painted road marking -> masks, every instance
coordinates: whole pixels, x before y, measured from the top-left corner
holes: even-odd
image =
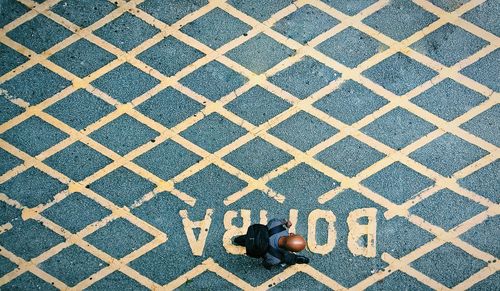
[[[485,1],[469,1],[453,12],[447,12],[426,1],[414,0],[416,4],[439,17],[437,21],[399,42],[364,24],[362,20],[386,6],[390,1],[378,1],[354,16],[348,16],[320,1],[297,1],[279,11],[262,23],[243,13],[224,1],[216,0],[169,26],[136,7],[144,1],[117,1],[118,8],[87,28],[81,28],[49,10],[59,0],[50,0],[40,4],[27,0],[22,0],[31,10],[2,29],[0,39],[2,43],[29,57],[28,61],[0,77],[0,83],[10,80],[38,63],[72,82],[70,86],[39,104],[32,106],[15,98],[8,99],[28,110],[0,126],[0,134],[5,132],[32,116],[36,116],[66,133],[69,137],[33,158],[0,138],[0,147],[25,162],[0,176],[0,183],[7,181],[31,167],[35,167],[69,186],[67,190],[58,193],[53,201],[29,209],[4,195],[0,195],[0,200],[22,210],[23,218],[40,221],[48,228],[66,238],[66,242],[57,245],[29,262],[2,248],[3,255],[20,267],[0,278],[0,286],[29,271],[60,289],[69,288],[66,284],[36,266],[74,243],[110,265],[73,287],[81,290],[118,269],[148,288],[169,289],[177,287],[206,271],[214,272],[240,288],[251,289],[250,285],[224,269],[210,259],[165,286],[161,286],[126,265],[166,241],[168,235],[132,214],[127,207],[119,207],[86,186],[122,166],[155,183],[157,187],[132,206],[137,208],[165,190],[191,206],[196,206],[196,198],[177,189],[175,185],[213,164],[245,181],[249,185],[224,199],[227,207],[257,189],[265,192],[271,198],[283,204],[287,196],[266,186],[270,180],[303,163],[340,182],[341,186],[319,196],[318,203],[324,204],[346,189],[353,189],[387,209],[385,217],[403,216],[411,222],[432,232],[436,238],[402,258],[395,259],[386,254],[381,258],[391,265],[388,269],[401,270],[432,288],[447,290],[445,286],[410,267],[410,263],[447,242],[451,243],[483,261],[494,261],[494,257],[461,240],[458,236],[494,215],[500,215],[499,205],[459,185],[457,180],[483,168],[498,159],[500,155],[498,147],[461,129],[461,125],[499,103],[500,93],[459,73],[462,69],[500,47],[500,38],[459,17]],[[411,159],[408,155],[446,133],[447,131],[487,151],[487,155],[448,178],[443,176]],[[413,50],[410,45],[446,24],[451,23],[491,43],[450,68]],[[381,109],[351,125],[347,125],[311,105],[348,80],[356,81],[389,101]],[[445,231],[408,212],[410,207],[446,187],[486,207],[485,211],[473,217],[450,231]],[[451,79],[487,97],[486,101],[451,122],[446,121],[413,104],[409,100],[447,78]],[[435,125],[438,129],[397,151],[361,132],[360,129],[398,106],[403,108]],[[436,76],[400,97],[365,77],[361,73],[399,52],[438,72]],[[400,162],[435,181],[435,185],[399,206],[364,186],[359,182],[396,162]],[[269,82],[266,78],[300,61],[304,56],[308,56],[341,73],[342,77],[302,100]],[[85,131],[77,131],[42,110],[73,93],[81,87],[111,104],[117,106],[117,110],[87,127]],[[351,25],[389,47],[351,69],[314,49],[317,44],[342,31]],[[253,27],[246,37],[241,36],[214,50],[180,31],[181,27],[213,10],[218,7]],[[352,136],[387,156],[353,177],[347,177],[314,158],[315,155],[348,135]],[[128,255],[118,260],[84,241],[84,237],[98,230],[120,216],[153,236],[154,240]],[[126,113],[160,133],[155,142],[147,142],[123,157],[87,136]],[[291,161],[257,179],[250,176],[221,159],[257,136],[295,157]],[[296,50],[296,54],[282,61],[259,76],[223,55],[258,33],[263,33],[289,48]],[[44,217],[40,213],[75,192],[79,192],[111,210],[112,214],[74,234]],[[235,91],[214,102],[182,85],[178,80],[215,59],[250,80]],[[330,125],[339,129],[338,133],[304,153],[267,132],[267,131],[302,110],[309,113]],[[200,112],[169,129],[137,111],[135,107],[170,86],[206,106]],[[127,61],[140,70],[160,80],[159,84],[127,104],[123,104],[89,84]],[[81,181],[76,182],[43,163],[46,158],[62,150],[79,139],[114,162]],[[135,158],[152,149],[167,139],[171,139],[204,159],[171,179],[166,181],[133,162]],[[137,55],[153,46],[170,35],[207,54],[171,77],[164,76],[160,72],[137,59]],[[290,108],[260,126],[256,126],[227,110],[224,106],[258,84],[291,104]],[[339,20],[339,24],[303,45],[271,29],[272,25],[307,4],[315,7]],[[245,129],[249,132],[214,153],[210,153],[181,136],[181,133],[214,111]],[[52,62],[47,58],[82,38],[86,39],[118,57],[89,76],[80,78]],[[41,54],[36,53],[6,36],[8,32],[38,15],[42,14],[75,33]],[[96,30],[127,12],[162,30],[129,52],[125,52],[93,34]],[[187,212],[180,213],[190,246],[195,255],[202,253],[211,223],[211,213],[222,209],[207,210],[204,220],[191,221]],[[293,266],[257,287],[263,289],[302,271],[336,290],[344,287],[310,266]],[[348,221],[353,230],[349,239],[351,252],[369,257],[373,255],[373,249],[356,247],[357,236],[376,234],[376,220],[370,219],[367,228],[357,223],[357,211]],[[228,242],[232,236],[240,234],[250,222],[250,212],[242,210],[243,228],[234,228],[231,221],[239,214],[235,211],[228,211],[224,217],[224,225],[227,230],[223,243],[229,253],[241,253],[241,249],[231,246]],[[495,263],[487,266],[456,287],[461,290],[469,287],[500,269],[499,264]],[[318,218],[324,219],[332,226],[336,220],[333,213],[319,209],[311,212],[308,229],[312,238]],[[313,238],[309,240],[309,248],[325,254],[335,246],[334,227],[329,227],[328,242],[319,246]],[[391,274],[385,271],[374,274],[351,288],[365,288]],[[201,228],[199,238],[194,235],[193,228]],[[297,212],[291,212],[290,218],[297,220]],[[371,210],[363,210],[368,217],[373,217]],[[2,231],[8,231],[10,225],[2,225]],[[268,217],[262,211],[261,218]]]

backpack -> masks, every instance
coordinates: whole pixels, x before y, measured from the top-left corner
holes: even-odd
[[[269,237],[286,229],[281,225],[268,229],[266,225],[260,224],[254,224],[249,226],[247,230],[245,245],[246,250],[246,254],[251,257],[260,258],[264,256],[271,248],[269,244]]]

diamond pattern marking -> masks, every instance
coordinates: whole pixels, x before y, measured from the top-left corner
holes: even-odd
[[[351,68],[355,67],[372,56],[379,52],[386,50],[388,47],[374,39],[368,35],[352,27],[348,27],[339,33],[319,44],[316,48],[323,53],[330,57]]]
[[[23,161],[4,150],[0,148],[0,159],[2,162],[0,165],[0,175],[2,175],[6,172],[15,167],[21,164],[22,164]]]
[[[136,158],[134,162],[143,167],[152,173],[165,180],[169,180],[199,161],[201,161],[201,157],[188,150],[171,140],[167,140],[144,154]]]
[[[187,258],[182,256],[181,252],[185,251],[189,252],[189,246],[187,250],[183,248],[184,245],[189,243],[184,239],[181,246],[174,248],[168,243],[164,243],[148,252],[144,255],[131,262],[130,266],[140,273],[158,284],[163,285],[171,281],[176,277],[188,271],[200,262],[194,258]],[[185,264],[176,264],[174,260],[183,260]],[[170,243],[175,238],[169,237]],[[189,286],[187,283],[185,286]]]
[[[137,106],[136,109],[142,113],[165,126],[170,128],[173,127],[184,120],[198,112],[204,107],[202,105],[180,92],[170,87],[168,87],[149,99]]]
[[[7,90],[3,94],[7,93],[15,98],[20,98],[31,105],[35,105],[51,97],[71,84],[69,81],[61,77],[55,73],[38,64],[2,84],[1,83],[2,89]],[[51,86],[46,86],[47,84],[51,84]]]
[[[40,264],[40,268],[62,281],[71,287],[74,286],[94,273],[107,266],[105,262],[92,255],[76,245],[73,245],[64,249],[54,256]]]
[[[497,160],[486,166],[459,180],[459,184],[464,187],[473,191],[489,199],[495,203],[500,203],[500,181],[498,178],[500,175],[500,160]]]
[[[419,138],[438,128],[403,108],[397,107],[361,129],[362,132],[373,137],[378,140],[391,147],[399,150],[404,147],[415,141]]]
[[[168,234],[169,241],[161,244],[142,256],[129,263],[129,266],[133,268],[141,274],[161,285],[166,284],[204,261],[204,257],[192,256],[186,256],[191,250],[184,232],[177,231],[182,219],[179,215],[179,210],[186,209],[186,204],[181,200],[170,193],[166,192],[162,192],[139,207],[132,210],[135,215]],[[202,219],[205,214],[205,209],[195,207],[190,209],[189,214],[191,218]],[[217,235],[217,229],[215,233],[211,227],[210,235]],[[180,244],[172,245],[171,241],[180,241]],[[209,256],[207,248],[205,254]],[[180,260],[184,263],[179,264]],[[199,201],[195,203],[198,205]]]
[[[99,229],[95,232],[83,238],[88,242],[117,259],[119,259],[138,249],[153,239],[152,235],[144,231],[128,221],[122,218],[112,221],[102,228]],[[109,241],[113,241],[113,243],[109,245]]]
[[[228,120],[218,113],[212,113],[186,130],[181,133],[182,136],[192,142],[206,150],[212,153],[231,143],[246,133],[246,130]]]
[[[215,8],[209,12],[192,22],[184,26],[181,31],[194,38],[211,48],[216,49],[231,41],[247,32],[251,27],[247,24],[234,17],[228,13],[219,8]]]
[[[92,82],[92,85],[103,91],[112,97],[123,103],[129,102],[139,96],[143,94],[161,82],[153,77],[147,74],[128,63],[125,63]]]
[[[352,256],[349,250],[346,241],[349,231],[349,227],[345,222],[350,213],[356,209],[372,207],[377,209],[376,219],[382,218],[385,209],[379,206],[361,194],[350,189],[337,193],[334,198],[323,205],[321,209],[326,209],[330,210],[335,214],[337,223],[335,228],[337,233],[337,243],[335,248],[328,256],[322,257],[319,255],[311,257],[311,264],[313,267],[335,279],[338,283],[347,288],[351,288],[364,279],[372,275],[373,270],[379,270],[387,266],[385,262],[378,258],[368,260],[361,256]],[[321,227],[317,233],[317,237],[322,239],[323,244],[326,240],[326,236],[323,235],[327,228],[327,224],[323,223],[317,226]],[[381,252],[381,246],[385,247],[386,240],[381,244],[379,238],[380,233],[378,233],[377,241],[378,243],[376,253]],[[359,245],[366,245],[366,240],[363,240]],[[339,265],[346,265],[342,268],[338,268]],[[360,223],[366,223],[366,221],[360,221]]]
[[[428,198],[417,204],[410,209],[410,212],[423,218],[433,224],[441,227],[447,231],[455,227],[461,223],[487,209],[485,207],[476,203],[469,199],[459,195],[456,193],[448,189],[444,189],[439,191]]]
[[[55,117],[61,121],[78,130],[81,130],[85,128],[89,125],[97,121],[111,112],[116,108],[96,96],[83,89],[79,89],[68,96],[45,109],[45,112]],[[81,106],[81,104],[85,104],[85,106]]]
[[[169,36],[139,55],[138,58],[147,64],[156,69],[166,76],[172,76],[182,69],[205,55],[198,50],[182,42],[171,36]]]
[[[486,262],[485,262],[473,257],[464,251],[448,243],[425,255],[411,264],[413,267],[450,288],[456,285],[486,266]]]
[[[70,36],[72,33],[67,29],[43,15],[39,14],[34,18],[26,22],[7,33],[8,37],[30,49],[37,53],[41,53],[47,50],[59,42]]]
[[[450,176],[457,171],[487,155],[488,152],[457,137],[451,134],[447,133],[413,152],[410,156],[413,159],[431,169],[445,176]]]
[[[362,85],[352,80],[348,80],[341,84],[340,87],[317,101],[313,105],[317,108],[323,111],[329,115],[347,124],[352,124],[360,120],[369,114],[372,113],[388,103],[386,99],[376,94]]]
[[[428,178],[399,162],[396,162],[385,168],[373,175],[362,181],[362,184],[379,194],[398,204],[402,204],[407,200],[411,198],[423,190],[433,185],[435,183]]]
[[[104,145],[119,154],[124,155],[151,140],[159,134],[159,133],[128,115],[124,114],[99,129],[91,134],[90,135],[91,138]]]
[[[377,1],[375,0],[363,0],[353,1],[333,0],[321,0],[324,2],[334,8],[348,15],[352,16],[358,13],[362,10],[375,3]]]
[[[79,141],[72,144],[61,151],[51,156],[44,161],[44,163],[67,176],[75,181],[80,181],[94,173],[100,169],[111,163],[111,159],[106,157],[82,142]]]
[[[217,205],[221,205],[224,198],[240,190],[248,184],[215,165],[212,164],[207,167],[182,181],[176,184],[176,188],[188,194],[193,196],[197,199],[196,204],[198,207],[205,208],[213,207]]]
[[[500,105],[497,104],[465,123],[460,127],[483,139],[495,145],[500,147],[500,124],[498,121],[500,117]]]
[[[42,212],[42,215],[53,221],[67,230],[73,233],[77,233],[89,225],[111,214],[111,211],[101,206],[97,202],[77,192],[71,194],[61,201],[55,204]]]
[[[49,59],[67,70],[82,78],[92,73],[117,58],[110,53],[85,39],[81,39],[51,56]]]
[[[127,12],[119,17],[95,31],[94,34],[115,46],[125,51],[130,51],[146,40],[152,37],[159,32],[159,29],[150,25],[142,20]]]
[[[292,0],[233,0],[229,0],[228,3],[248,15],[262,22],[270,18],[274,14],[292,3]]]
[[[303,111],[300,111],[288,119],[282,122],[269,130],[269,133],[279,138],[293,146],[303,151],[309,150],[316,145],[337,133],[337,129],[318,119],[310,114]]]
[[[223,286],[229,289],[233,288],[237,289],[234,285],[229,282],[226,277],[217,274],[209,271],[206,271],[201,274],[197,276],[186,285],[195,290],[200,290],[214,288],[220,288]],[[218,284],[214,286],[211,282],[217,282]],[[224,284],[223,281],[227,281]]]
[[[26,220],[17,225],[10,230],[1,234],[0,235],[0,243],[4,249],[5,248],[20,257],[26,260],[30,260],[38,256],[42,253],[48,250],[54,246],[65,241],[64,238],[55,233],[44,226],[39,222],[32,220]]]
[[[184,236],[180,236],[177,231],[178,225],[173,223],[174,221],[181,222],[182,218],[179,216],[178,211],[186,208],[186,203],[171,193],[165,191],[156,194],[152,199],[146,201],[139,206],[131,209],[132,213],[139,218],[154,226],[165,233],[169,234],[169,242],[173,242],[176,238],[180,238],[187,243],[187,238]],[[181,249],[189,249],[189,245],[175,246],[169,243],[164,243],[157,247],[146,255],[137,260],[132,263],[132,267],[136,268],[136,265],[148,260],[147,257],[153,257],[158,258],[162,255],[156,256],[157,252],[155,250],[174,248],[178,250]],[[163,266],[154,266],[153,268],[155,272],[161,272],[167,276],[171,275],[164,272],[164,268],[170,266],[166,264],[176,265],[174,262],[161,259],[159,263]],[[157,259],[155,262],[151,262],[151,265],[156,265]],[[149,269],[149,266],[144,266],[144,269]],[[164,253],[162,250],[158,253]],[[205,210],[204,208],[200,213]],[[196,211],[198,209],[192,209]],[[176,250],[177,255],[179,255]]]
[[[350,136],[349,136],[322,151],[316,155],[317,159],[322,162],[343,174],[352,177],[384,157],[385,155],[365,144]]]
[[[124,167],[120,167],[107,175],[89,185],[89,188],[119,206],[130,206],[137,200],[147,193],[153,190],[155,185],[149,181],[141,177]]]
[[[26,7],[26,6],[19,2],[15,0],[8,0],[2,2],[2,10],[0,10],[0,28],[2,28],[6,25],[25,13],[30,10]]]
[[[129,277],[118,271],[116,271],[108,275],[87,288],[85,289],[90,291],[111,290],[115,289],[116,290],[137,290],[144,291],[149,289],[140,284],[136,281]]]
[[[255,86],[238,97],[226,105],[226,108],[246,120],[255,125],[260,125],[291,107],[291,105],[274,94],[259,86]]]
[[[277,148],[260,138],[256,138],[247,143],[223,158],[223,159],[256,179],[271,171],[281,165],[291,160],[294,157],[280,149]]]
[[[427,1],[324,0],[309,3],[286,0],[230,0],[215,3],[207,0],[147,0],[136,3],[128,1],[33,1],[0,0],[0,26],[4,31],[0,39],[0,201],[0,248],[6,251],[0,257],[1,290],[54,290],[64,284],[92,290],[186,288],[247,289],[298,286],[343,289],[405,289],[426,290],[437,287],[411,272],[404,263],[380,281],[379,274],[391,263],[381,256],[383,252],[399,259],[411,253],[413,263],[407,265],[449,287],[477,290],[499,290],[498,272],[492,271],[500,255],[498,227],[500,216],[487,216],[484,211],[500,201],[500,162],[489,147],[487,152],[476,146],[486,142],[498,146],[498,105],[493,102],[499,87],[499,51],[493,38],[499,35],[498,1],[435,0]],[[311,263],[309,270],[277,268],[270,273],[248,257],[228,256],[221,243],[225,229],[218,227],[226,210],[252,209],[252,222],[259,222],[259,210],[268,210],[268,217],[287,217],[289,208],[298,209],[297,233],[306,234],[308,213],[315,208],[331,210],[336,216],[337,243],[333,251],[324,256],[306,250]],[[74,143],[39,161],[77,182],[100,173],[87,187],[116,206],[129,209],[133,219],[128,220],[81,193],[66,178],[19,158],[24,152],[36,156],[69,136],[61,128],[67,125],[85,134],[91,123],[107,121],[90,136],[123,155],[134,149],[134,164],[144,169],[105,167],[112,162],[95,144]],[[448,232],[461,225],[461,239],[471,245],[461,250],[449,243],[439,247],[432,243],[446,238],[403,217],[384,218],[384,212],[394,213],[393,204],[384,205],[383,196],[399,205],[433,185],[433,170],[455,181],[454,173],[460,171],[458,182],[466,190],[454,192],[450,186],[408,206],[410,214]],[[373,207],[377,209],[377,245],[375,259],[352,255],[345,241],[348,235],[347,216],[354,208]],[[384,168],[376,163],[390,150],[374,140],[356,139],[358,129],[398,151],[437,129],[435,124],[459,119],[469,135],[459,135],[453,127],[444,127],[443,135],[425,144],[415,144],[410,158],[424,167],[396,162]],[[194,222],[203,218],[206,208],[215,209],[203,256],[192,256],[185,234],[177,229],[182,224],[179,210],[186,209]],[[269,132],[298,149],[317,154],[296,165],[288,145],[285,150],[262,139],[260,130],[245,143],[234,142],[248,131],[222,107]],[[144,246],[145,253],[126,263],[136,271],[117,270],[114,262],[102,262],[97,252],[68,242],[56,233],[64,230],[119,259]],[[363,172],[361,194],[349,189],[340,193],[331,191],[340,185],[317,165],[317,161],[351,178]],[[355,77],[360,71],[346,72],[341,84],[334,84],[341,74],[327,66],[328,61],[317,54],[309,55],[307,44],[314,40],[315,50],[351,69],[364,64],[364,78]],[[250,190],[235,169],[260,180],[285,197],[283,204],[269,197],[269,191]],[[381,116],[376,112],[390,101],[398,101],[395,93],[433,114],[424,115],[414,106],[393,109]],[[311,105],[346,125],[341,139],[332,145],[322,142],[338,132]],[[446,78],[448,72],[433,72],[434,60],[446,66],[465,64],[459,69],[464,78]],[[172,193],[154,191],[159,186],[145,178],[151,174],[174,186]],[[202,148],[214,153],[224,147],[224,155],[215,157],[214,164],[200,164]],[[171,129],[175,136],[160,140],[148,121]],[[158,230],[138,227],[137,218],[167,234],[169,240],[158,246]],[[35,269],[19,262],[9,254],[28,260],[41,256]],[[319,219],[317,243],[324,244],[326,224]],[[194,207],[186,207],[184,197],[175,191],[197,198]],[[282,70],[270,76],[251,77],[263,73],[279,64]],[[93,36],[72,35],[93,24]],[[400,43],[381,41],[387,36],[399,42],[413,35],[417,41]],[[224,206],[224,199],[241,194],[242,198]],[[449,11],[465,20],[447,22]],[[470,57],[486,49],[491,52],[478,60]],[[201,269],[187,282],[181,275]],[[298,61],[290,47],[307,55]],[[235,95],[247,81],[250,88],[239,96]],[[117,105],[120,118],[108,121]],[[65,123],[43,119],[45,112]],[[87,75],[92,87],[77,80]],[[156,71],[170,79],[156,80]],[[204,61],[208,48],[217,50]],[[364,236],[357,242],[361,247],[368,243]],[[97,226],[92,235],[81,231]],[[476,194],[490,200],[478,203]],[[153,196],[141,205],[144,194]],[[130,101],[135,108],[119,106]],[[330,266],[349,265],[342,270]],[[317,203],[320,196],[329,202]],[[136,59],[148,65],[138,66]],[[328,277],[342,285],[337,287]]]
[[[400,41],[407,38],[428,25],[437,20],[436,16],[426,11],[417,5],[410,1],[402,0],[395,0],[388,2],[387,6],[377,11],[363,20],[364,23],[392,38],[398,41]]]
[[[451,66],[461,60],[478,51],[489,43],[488,42],[454,25],[448,23],[431,33],[421,40],[411,45],[412,48],[421,53],[447,66]]]
[[[398,95],[403,95],[413,89],[437,75],[437,73],[414,60],[399,52],[398,52],[362,73],[363,75],[375,82],[379,84],[386,89]]]
[[[26,272],[21,275],[17,277],[5,285],[4,285],[7,290],[35,290],[39,289],[50,291],[54,290],[58,290],[53,286],[45,281],[34,275],[30,272]]]
[[[500,50],[498,47],[497,49],[473,64],[463,69],[460,72],[474,80],[479,82],[497,92],[500,92],[500,74],[498,74],[498,68],[500,65]]]
[[[458,83],[451,79],[447,78],[416,97],[412,98],[411,102],[438,116],[447,121],[451,121],[486,100],[486,97]]]
[[[267,185],[277,192],[285,195],[289,199],[299,204],[304,202],[304,205],[310,204],[310,201],[314,201],[322,194],[339,186],[340,183],[327,176],[315,169],[304,163],[302,163],[268,182]]]
[[[117,7],[112,3],[105,0],[84,1],[74,0],[66,0],[60,2],[51,9],[54,12],[70,21],[75,24],[81,27],[85,27],[89,26],[97,21],[114,10]]]
[[[2,256],[1,258],[0,256],[0,276],[2,276],[2,277],[6,274],[14,270],[14,269],[18,266],[6,258]]]
[[[270,37],[262,33],[260,33],[254,37],[225,54],[230,58],[242,65],[253,72],[260,74],[263,73],[277,64],[287,57],[291,56],[295,51],[279,43]]]
[[[241,86],[248,80],[236,72],[217,61],[212,61],[190,74],[180,80],[182,84],[194,91],[213,101],[215,101],[232,92]]]
[[[68,135],[50,124],[37,117],[31,117],[2,134],[1,133],[0,137],[30,155],[35,156],[50,148],[61,141],[68,137]]]
[[[396,271],[383,279],[383,280],[377,282],[366,289],[370,291],[380,291],[392,289],[397,290],[403,290],[406,288],[409,290],[430,291],[434,289],[427,286],[416,279],[400,271]]]
[[[2,65],[0,68],[0,75],[3,75],[11,70],[15,68],[23,63],[28,60],[28,58],[7,46],[1,43],[0,44],[0,62]]]
[[[386,231],[382,232],[378,235],[377,240],[385,243],[379,245],[380,251],[385,251],[397,258],[403,257],[416,249],[432,240],[435,237],[430,233],[414,224],[410,223],[406,218],[400,217],[395,217],[389,220],[381,220],[382,226]]]
[[[451,12],[457,9],[463,5],[464,4],[470,1],[471,0],[456,0],[452,1],[442,0],[430,0],[431,3],[449,12]]]
[[[496,36],[500,36],[500,25],[497,18],[500,13],[500,7],[497,2],[489,0],[491,1],[486,1],[477,6],[473,9],[462,16],[465,20],[469,21],[486,30],[496,35]]]
[[[491,254],[497,258],[500,257],[500,229],[497,227],[500,222],[500,216],[497,215],[492,217],[488,217],[485,221],[460,236],[460,238],[470,243],[480,249]]]
[[[56,194],[67,188],[65,185],[56,179],[37,169],[32,167],[14,177],[0,185],[0,192],[5,193],[7,196],[16,200],[23,205],[28,207],[32,207],[49,202],[53,197]]]
[[[283,282],[281,282],[274,286],[278,289],[286,290],[290,290],[298,286],[305,289],[310,290],[319,289],[317,290],[327,289],[323,282],[314,278],[306,273],[300,272],[295,274],[290,278]]]
[[[326,66],[314,59],[307,56],[300,61],[270,77],[269,81],[289,92],[298,98],[304,99],[336,79],[340,77],[340,73]]]
[[[480,281],[469,289],[470,290],[474,291],[487,290],[493,290],[498,287],[498,283],[500,280],[500,271],[499,273],[498,271],[493,274],[492,274],[482,281]]]
[[[4,93],[0,87],[0,124],[2,124],[6,122],[24,112],[24,110],[20,107],[11,102],[6,98],[4,98],[5,94],[5,91]]]
[[[273,29],[288,37],[293,39],[300,43],[304,44],[338,24],[338,20],[316,8],[308,4],[307,4],[296,11],[277,22],[273,27]]]
[[[167,2],[160,0],[147,0],[136,6],[148,13],[157,19],[160,20],[169,25],[173,24],[188,14],[197,10],[209,2],[206,0],[192,0],[188,1],[180,0],[171,0]]]

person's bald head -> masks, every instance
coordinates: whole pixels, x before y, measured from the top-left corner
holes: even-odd
[[[290,234],[287,238],[286,236],[285,244],[285,248],[290,251],[294,252],[298,252],[302,251],[305,247],[306,246],[306,242],[304,238],[302,236],[293,234]]]

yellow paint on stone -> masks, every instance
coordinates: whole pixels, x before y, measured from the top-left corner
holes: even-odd
[[[263,25],[223,1],[212,1],[206,6],[188,15],[172,26],[165,25],[160,27],[162,35],[172,35],[207,55],[173,76],[163,76],[154,70],[149,72],[146,65],[136,58],[137,54],[160,42],[163,37],[156,36],[140,45],[140,49],[124,53],[91,33],[128,11],[151,25],[157,24],[153,17],[135,8],[143,0],[122,1],[114,11],[95,23],[85,28],[80,28],[49,10],[60,1],[50,0],[38,5],[27,0],[21,0],[34,9],[5,26],[0,37],[1,42],[31,59],[25,63],[0,77],[0,82],[8,81],[37,64],[41,64],[72,82],[71,86],[35,106],[16,101],[22,107],[27,107],[23,113],[0,126],[1,134],[32,116],[37,116],[66,133],[74,140],[88,140],[87,135],[105,125],[124,113],[134,116],[142,123],[168,133],[164,139],[173,139],[189,150],[205,158],[197,166],[182,173],[166,182],[133,163],[133,158],[148,151],[152,147],[142,147],[127,157],[114,157],[110,151],[93,143],[89,144],[93,149],[113,160],[113,164],[98,173],[103,176],[125,163],[137,174],[156,183],[159,189],[166,190],[192,207],[197,200],[175,189],[174,181],[186,179],[213,162],[228,172],[234,172],[220,159],[242,145],[238,141],[211,155],[181,137],[180,133],[199,121],[206,114],[216,112],[246,128],[251,138],[258,136],[294,156],[294,163],[304,162],[326,175],[342,182],[342,188],[351,188],[387,209],[385,215],[388,220],[398,214],[418,226],[421,222],[437,238],[397,260],[384,253],[382,260],[388,261],[395,270],[400,269],[417,280],[435,289],[447,288],[410,267],[411,262],[432,251],[446,242],[452,242],[477,258],[487,261],[492,260],[491,256],[461,242],[458,236],[483,222],[489,216],[484,212],[469,220],[454,230],[444,232],[431,224],[410,216],[406,206],[397,205],[360,185],[360,181],[379,171],[394,161],[399,161],[461,195],[487,207],[492,215],[500,213],[498,205],[475,193],[460,187],[456,177],[446,178],[416,164],[407,155],[439,136],[432,133],[398,152],[361,133],[360,129],[397,106],[401,106],[438,127],[490,152],[490,159],[476,167],[469,167],[460,171],[460,177],[465,177],[495,161],[500,152],[498,147],[462,130],[459,126],[499,103],[499,93],[459,73],[461,69],[498,48],[500,44],[498,37],[459,17],[482,4],[485,0],[471,0],[450,14],[427,1],[413,0],[422,8],[439,16],[438,20],[401,42],[395,41],[364,24],[363,19],[383,8],[389,1],[379,1],[354,16],[348,16],[320,1],[298,1],[276,13]],[[91,130],[79,135],[43,113],[44,109],[69,95],[76,89],[86,89],[113,105],[120,103],[88,84],[127,61],[144,72],[160,79],[160,84],[128,104],[119,106],[117,110],[89,126]],[[277,41],[298,51],[297,55],[290,57],[261,75],[255,75],[223,55],[245,40],[244,36],[239,37],[218,49],[213,50],[180,32],[179,28],[216,7],[219,7],[252,26],[249,36],[264,32]],[[298,272],[304,272],[332,288],[343,289],[341,285],[310,266],[296,266],[287,269],[259,286],[251,286],[221,267],[210,258],[163,287],[127,266],[131,258],[112,259],[101,251],[87,246],[82,237],[91,233],[118,217],[125,217],[133,224],[154,236],[156,240],[143,248],[145,253],[165,240],[165,234],[131,214],[127,208],[119,208],[87,188],[82,194],[111,209],[113,213],[102,222],[88,228],[85,233],[72,236],[69,241],[78,243],[88,252],[104,261],[110,262],[110,266],[92,275],[95,280],[84,280],[72,289],[82,290],[117,269],[150,289],[173,289],[206,271],[214,272],[241,289],[268,289],[268,284],[288,279]],[[214,102],[188,89],[178,82],[183,77],[215,59],[248,78],[250,85],[238,90],[239,96],[256,85],[262,86],[281,98],[290,102],[293,106],[261,126],[255,127],[224,108],[237,95],[232,93]],[[117,56],[116,60],[83,79],[72,75],[49,61],[50,56],[70,45],[69,37],[42,54],[37,54],[7,37],[7,33],[40,13],[72,31],[78,27],[77,37],[83,37]],[[340,82],[352,79],[390,101],[387,105],[352,125],[348,126],[328,116],[310,105],[337,88]],[[471,56],[448,68],[412,50],[410,45],[449,22],[487,40],[490,44]],[[446,122],[411,103],[410,99],[446,78],[450,78],[485,96],[489,99],[450,123]],[[402,96],[398,96],[362,76],[361,72],[377,64],[398,51],[439,72],[438,76]],[[269,82],[266,77],[294,64],[304,56],[310,56],[341,73],[342,77],[304,100],[300,100]],[[319,163],[313,156],[343,136],[350,134],[384,154],[385,158],[353,178],[346,177]],[[135,107],[169,85],[206,106],[198,117],[187,119],[171,130],[153,123],[135,110]],[[389,48],[371,57],[356,68],[350,69],[313,49],[320,42],[350,25],[371,36]],[[339,133],[304,154],[266,133],[273,126],[295,114],[299,110],[303,110],[340,129]],[[305,4],[309,4],[338,19],[340,23],[312,40],[305,46],[281,35],[270,28],[273,24]],[[376,248],[376,208],[366,208],[350,212],[347,222],[349,227],[348,246],[351,253],[373,258]],[[311,250],[327,254],[335,245],[335,215],[327,210],[316,209],[308,215],[308,237]],[[0,287],[28,271],[60,289],[71,289],[65,284],[37,268],[37,263],[56,255],[61,245],[40,255],[35,263],[27,262],[6,251],[3,255],[18,265],[17,269],[0,278]],[[232,245],[231,238],[244,233],[251,222],[250,210],[230,211],[224,214],[224,228],[223,244],[229,254],[243,254],[245,249]],[[186,212],[180,212],[191,249],[195,255],[202,255],[211,222],[212,209],[208,209],[203,221],[191,221]],[[262,190],[282,204],[286,196],[272,191],[265,185],[274,175],[281,174],[287,170],[285,166],[257,181],[238,174],[250,186],[225,201],[226,206],[235,202],[256,188]],[[61,228],[42,217],[39,212],[63,199],[66,195],[59,195],[53,202],[31,209],[20,206],[17,201],[0,194],[1,200],[22,210],[20,218],[47,222],[44,226],[61,235]],[[25,165],[35,166],[61,181],[69,181],[68,177],[54,171],[43,164],[44,153],[34,159],[4,141],[0,140],[1,148],[23,160]],[[499,262],[489,265],[458,285],[457,289],[467,289],[499,270]],[[315,238],[318,219],[325,219],[328,224],[328,241],[323,245],[317,245]],[[383,271],[372,275],[351,288],[354,290],[364,289],[388,276],[390,272]],[[14,168],[0,177],[1,184],[29,167]],[[299,210],[291,209],[289,218],[293,224],[290,232],[295,232]],[[325,203],[334,198],[337,191],[320,195],[319,203]],[[45,152],[53,154],[65,148],[67,144],[61,143]],[[68,184],[69,193],[79,191],[82,186],[73,182]],[[243,221],[242,227],[235,227],[231,222],[240,215]],[[359,238],[367,235],[368,246],[358,245]],[[267,221],[267,212],[260,211],[260,222]],[[196,226],[201,228],[199,237],[195,238],[193,230]],[[362,217],[369,218],[366,225],[357,222]],[[156,193],[151,193],[147,200],[152,199]],[[3,231],[11,226],[5,224]]]
[[[241,227],[237,227],[233,225],[233,220],[238,217],[238,212],[233,210],[226,212],[224,216],[224,227],[226,231],[223,236],[223,245],[227,253],[232,254],[245,254],[245,250],[244,247],[233,245],[232,240],[235,237],[239,235],[244,235],[251,224],[251,210],[243,209],[239,211],[243,222]]]
[[[327,210],[315,209],[309,214],[308,219],[308,231],[307,240],[309,251],[320,254],[325,255],[332,251],[336,244],[337,234],[335,228],[336,217],[332,211]],[[318,245],[316,238],[316,230],[317,222],[321,219],[326,221],[328,225],[327,230],[327,242],[322,245]]]
[[[180,210],[179,213],[182,218],[183,227],[189,244],[192,251],[193,255],[198,256],[202,256],[207,237],[212,220],[211,216],[213,213],[213,209],[207,209],[204,219],[200,221],[191,221],[188,216],[187,210]],[[200,230],[198,238],[196,238],[194,232],[193,228],[199,228]]]
[[[370,257],[372,258],[376,256],[376,250],[377,212],[377,208],[363,208],[361,209],[356,209],[349,213],[347,220],[349,230],[347,244],[348,248],[353,255],[358,256]],[[367,246],[361,246],[358,241],[364,236],[366,236]],[[365,217],[369,220],[367,224],[360,224],[358,219]]]

